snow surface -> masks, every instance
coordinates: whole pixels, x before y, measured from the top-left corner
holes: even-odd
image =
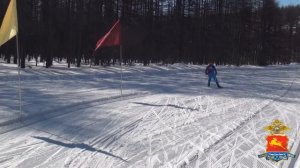
[[[179,64],[164,66],[152,65],[148,67],[138,66],[124,67],[123,82],[123,96],[120,96],[120,67],[97,67],[65,68],[65,65],[56,64],[53,68],[46,69],[40,66],[21,70],[22,103],[22,115],[18,110],[18,83],[17,68],[10,64],[0,63],[0,167],[20,167],[24,168],[43,167],[94,167],[103,168],[134,167],[221,167],[255,167],[268,168],[289,166],[287,161],[276,163],[260,158],[256,155],[264,153],[266,144],[265,138],[268,132],[263,131],[263,127],[271,123],[273,119],[279,119],[292,128],[288,133],[291,152],[297,152],[296,142],[300,140],[300,65],[259,67],[253,66],[236,67],[232,66],[218,66],[218,77],[223,89],[217,89],[214,83],[207,87],[207,77],[203,74],[205,66]]]

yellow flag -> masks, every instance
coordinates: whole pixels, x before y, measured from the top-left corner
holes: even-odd
[[[8,40],[17,35],[18,30],[18,26],[17,13],[16,0],[11,0],[5,15],[0,29],[0,46],[7,42]]]

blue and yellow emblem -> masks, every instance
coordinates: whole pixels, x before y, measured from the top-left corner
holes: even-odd
[[[270,160],[278,162],[279,161],[284,160],[288,160],[289,157],[294,158],[295,158],[295,155],[290,153],[289,154],[288,144],[288,140],[289,140],[287,135],[285,135],[285,131],[287,131],[291,129],[285,125],[279,120],[274,120],[271,124],[265,127],[264,126],[264,130],[269,132],[270,133],[266,138],[267,143],[266,148],[266,153],[259,155],[257,156],[260,158],[264,157],[266,160]]]

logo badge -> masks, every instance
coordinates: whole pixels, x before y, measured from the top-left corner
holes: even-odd
[[[289,157],[294,158],[295,158],[295,155],[290,153],[289,154],[288,144],[288,140],[289,140],[287,135],[285,135],[285,131],[287,131],[291,129],[285,125],[279,120],[274,120],[271,124],[265,127],[264,126],[264,130],[269,132],[269,136],[268,134],[266,138],[267,143],[266,148],[266,153],[259,155],[257,156],[260,158],[264,157],[266,160],[270,160],[278,162],[279,161],[284,160],[288,160]]]

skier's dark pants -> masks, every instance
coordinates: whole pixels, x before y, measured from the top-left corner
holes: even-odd
[[[216,83],[218,87],[219,85],[219,84],[215,73],[211,73],[209,74],[208,75],[208,86],[210,86],[211,79],[213,79]]]

